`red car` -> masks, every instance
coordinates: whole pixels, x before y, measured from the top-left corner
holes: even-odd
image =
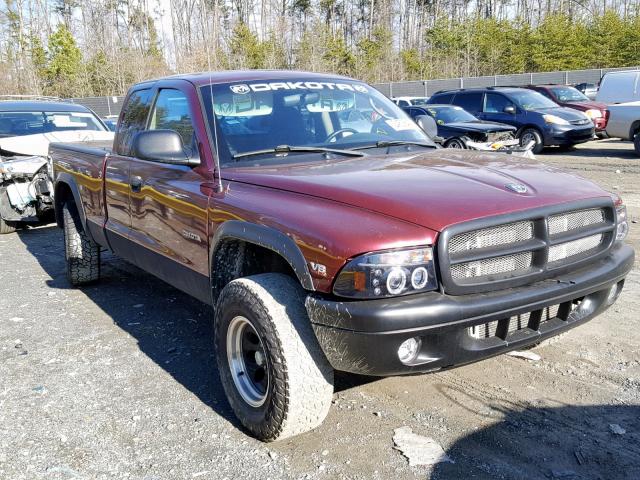
[[[58,225],[63,228],[69,283],[78,285],[99,280],[101,250],[107,249],[215,308],[212,320],[218,372],[231,407],[247,430],[262,440],[283,439],[320,425],[331,406],[334,370],[381,376],[423,373],[454,367],[532,345],[588,321],[614,304],[634,261],[634,250],[623,242],[629,227],[621,198],[574,174],[506,155],[437,148],[406,113],[370,85],[344,77],[289,71],[247,71],[183,75],[133,85],[124,103],[113,144],[53,144],[50,148]]]
[[[604,133],[609,116],[609,112],[606,104],[591,100],[581,92],[574,87],[566,85],[557,85],[552,84],[548,85],[531,85],[527,87],[544,95],[561,106],[581,111],[591,118],[595,126],[596,133]]]

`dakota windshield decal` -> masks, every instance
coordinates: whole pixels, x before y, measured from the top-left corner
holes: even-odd
[[[325,89],[332,90],[338,90],[363,93],[368,93],[368,89],[365,85],[359,84],[337,83],[331,82],[297,81],[299,82],[274,82],[243,84],[236,84],[229,87],[232,92],[236,94],[246,94],[250,92],[258,92],[284,90],[321,90]]]

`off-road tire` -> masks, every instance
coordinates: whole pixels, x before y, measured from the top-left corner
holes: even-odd
[[[530,135],[535,140],[535,144],[532,150],[533,154],[537,154],[541,153],[544,148],[544,142],[542,136],[538,130],[534,128],[527,128],[520,132],[519,138],[521,146],[525,146],[525,141],[526,137]]]
[[[634,137],[634,148],[637,155],[640,156],[640,132],[638,132]]]
[[[283,274],[265,273],[234,280],[224,287],[216,304],[215,337],[217,363],[221,381],[231,407],[242,424],[254,437],[266,442],[284,439],[313,429],[321,424],[330,409],[333,392],[333,370],[326,359],[312,329],[304,304],[304,291],[296,281]],[[243,399],[234,382],[227,354],[227,337],[231,321],[240,315],[249,321],[260,338],[264,350],[269,371],[269,385],[266,390],[266,397],[262,405],[255,408]]]
[[[17,227],[15,223],[13,222],[8,222],[1,218],[0,219],[0,234],[7,234],[15,232]]]
[[[97,281],[100,275],[100,246],[90,239],[83,228],[76,208],[73,203],[65,203],[63,207],[63,224],[65,251],[65,256],[67,267],[67,276],[70,283],[75,286],[86,284]]]

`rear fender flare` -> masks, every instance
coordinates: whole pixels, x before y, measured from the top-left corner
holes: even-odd
[[[81,196],[76,183],[72,175],[68,173],[62,172],[57,175],[54,190],[54,199],[56,223],[62,229],[62,200],[60,194],[59,194],[62,188],[69,188],[72,194],[77,211],[79,215],[82,226],[85,232],[90,235],[86,225],[86,217],[83,204],[81,200]]]
[[[209,271],[212,272],[214,257],[221,243],[227,239],[233,239],[245,241],[271,250],[285,259],[290,266],[305,290],[314,291],[315,289],[306,260],[300,249],[293,239],[281,232],[271,227],[238,220],[228,220],[218,227],[212,239],[209,260]]]

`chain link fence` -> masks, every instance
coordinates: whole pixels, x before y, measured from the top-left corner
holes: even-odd
[[[567,84],[590,83],[597,84],[605,73],[612,71],[638,69],[639,67],[623,67],[617,68],[546,72],[487,76],[429,80],[397,82],[374,84],[373,86],[388,97],[413,96],[430,96],[441,90],[464,88],[479,88],[493,86],[521,86],[533,84]]]

